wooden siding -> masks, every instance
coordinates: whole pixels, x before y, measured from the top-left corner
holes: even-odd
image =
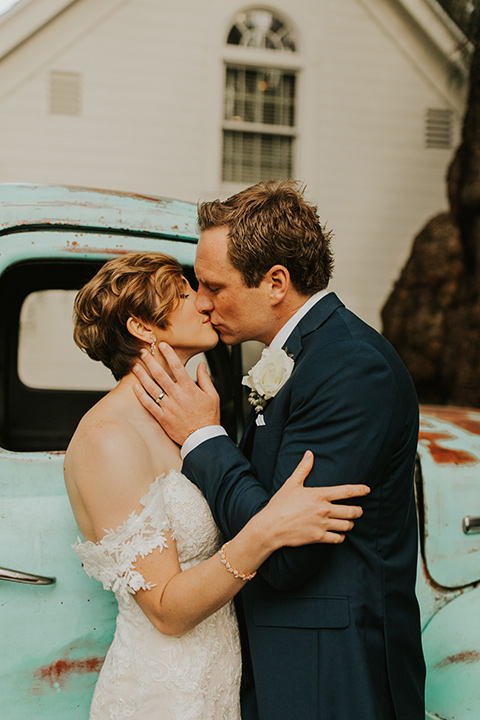
[[[221,184],[221,133],[224,60],[229,51],[224,44],[230,21],[243,4],[232,0],[178,0],[174,3],[152,0],[79,0],[0,63],[0,181],[67,183],[177,197],[188,200],[225,195],[240,188]],[[444,175],[454,150],[424,149],[425,114],[428,108],[453,109],[457,136],[462,110],[462,93],[448,84],[446,60],[408,15],[386,0],[296,0],[294,16],[289,0],[279,0],[271,5],[290,19],[297,30],[299,53],[286,59],[299,67],[298,120],[299,137],[296,150],[296,177],[308,184],[308,196],[319,205],[320,216],[335,233],[336,276],[333,286],[347,304],[369,322],[379,327],[379,312],[409,252],[413,236],[432,215],[446,207]],[[49,102],[50,72],[78,73],[81,81],[81,115],[51,114]],[[270,55],[246,50],[239,55],[258,62]]]

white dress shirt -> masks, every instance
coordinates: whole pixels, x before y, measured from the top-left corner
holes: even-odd
[[[330,292],[326,289],[320,291],[309,297],[306,301],[286,323],[282,327],[275,336],[268,347],[273,348],[282,348],[288,338],[300,321],[315,304]],[[202,443],[211,438],[227,434],[224,428],[219,425],[212,425],[197,430],[188,436],[181,448],[181,459],[183,460],[187,454],[197,447]]]

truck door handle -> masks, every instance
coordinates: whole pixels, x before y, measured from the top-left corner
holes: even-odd
[[[37,585],[50,585],[56,583],[56,578],[37,575],[16,571],[2,567],[0,567],[0,580],[16,582]]]
[[[480,517],[466,516],[463,519],[462,524],[463,532],[466,534],[473,534],[480,533]]]

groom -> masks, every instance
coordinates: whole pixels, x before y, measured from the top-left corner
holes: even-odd
[[[385,339],[345,308],[334,293],[326,292],[333,266],[329,235],[321,227],[315,208],[306,201],[295,183],[260,183],[224,201],[204,202],[199,209],[200,238],[194,267],[198,280],[197,309],[209,316],[221,339],[230,345],[253,339],[284,350],[294,361],[293,372],[278,392],[252,415],[239,450],[218,424],[218,412],[205,370],[199,370],[199,387],[189,379],[167,346],[165,355],[177,380],[174,386],[162,370],[146,359],[155,384],[141,372],[139,377],[152,395],[138,389],[139,398],[182,448],[183,472],[201,489],[220,528],[230,539],[268,500],[309,448],[316,459],[305,484],[323,486],[362,482],[371,487],[371,494],[362,501],[364,512],[342,544],[283,548],[270,557],[242,591],[239,612],[243,651],[242,718],[248,720],[424,720],[424,669],[415,586],[417,555],[417,533],[413,478],[418,429],[418,406],[412,382],[399,357]],[[162,387],[166,393],[159,406],[152,402]]]

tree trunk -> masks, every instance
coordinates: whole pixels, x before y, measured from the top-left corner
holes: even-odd
[[[474,52],[470,69],[469,92],[461,143],[449,168],[447,181],[450,212],[439,215],[431,219],[415,239],[411,255],[382,311],[383,333],[397,349],[411,373],[421,402],[480,407],[480,23],[474,36]]]
[[[447,181],[448,187],[448,196],[452,214],[460,229],[462,241],[465,247],[467,267],[471,272],[472,278],[478,292],[480,285],[480,22],[475,33],[474,42],[475,48],[470,69],[469,88],[469,93],[463,127],[462,140],[449,169]]]

